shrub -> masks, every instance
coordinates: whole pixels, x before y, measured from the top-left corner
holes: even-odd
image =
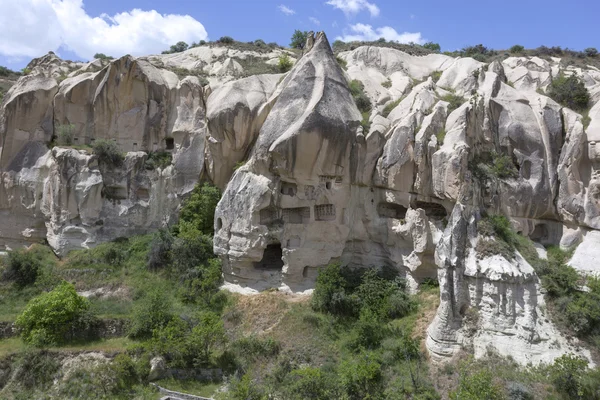
[[[443,73],[442,71],[434,71],[431,75],[433,82],[437,83],[441,77]]]
[[[487,369],[476,371],[469,371],[465,364],[461,369],[458,388],[450,393],[450,400],[500,400],[504,398],[502,388],[501,388],[493,382],[493,374]]]
[[[514,54],[518,54],[522,53],[525,49],[524,46],[520,45],[514,45],[509,49],[510,53]]]
[[[224,342],[225,338],[225,331],[222,319],[216,313],[210,312],[202,312],[199,317],[199,323],[193,328],[188,340],[196,355],[195,364],[200,365],[209,364],[211,353],[215,346]]]
[[[21,331],[22,337],[25,342],[40,347],[49,345],[60,344],[69,339],[68,334],[73,337],[77,329],[81,329],[83,323],[87,323],[89,319],[88,312],[90,305],[88,300],[77,294],[73,285],[67,282],[63,282],[49,293],[45,293],[31,300],[23,312],[15,322]]]
[[[436,135],[436,138],[439,146],[442,146],[446,135],[446,133],[445,129],[441,129]]]
[[[165,229],[161,229],[155,235],[150,245],[147,257],[147,265],[150,270],[156,270],[165,268],[170,264],[171,258],[171,249],[173,245],[174,238],[169,231]]]
[[[312,308],[316,311],[327,312],[340,315],[351,315],[356,313],[356,301],[348,296],[345,289],[346,281],[342,275],[339,264],[330,264],[325,268],[320,270],[317,278],[314,292],[311,301]]]
[[[183,206],[180,213],[180,221],[189,223],[189,229],[194,228],[201,233],[207,235],[214,235],[214,216],[216,207],[220,199],[220,193],[219,189],[209,183],[197,184],[192,193]]]
[[[290,46],[291,48],[302,49],[305,47],[306,42],[308,38],[308,31],[305,31],[295,30],[291,38]]]
[[[339,374],[342,387],[349,399],[363,399],[378,398],[382,390],[382,381],[383,377],[380,360],[372,353],[364,352],[350,360],[345,360],[341,363]]]
[[[321,400],[326,400],[334,398],[338,398],[337,393],[336,383],[331,380],[321,369],[312,367],[305,367],[303,368],[294,370],[289,373],[283,386],[283,390],[285,394],[284,398],[292,400],[302,400],[306,399]]]
[[[95,58],[93,59],[108,60],[106,61],[115,59],[114,58],[110,56],[108,56],[102,53],[96,53],[93,57]]]
[[[451,93],[442,97],[441,100],[445,101],[449,103],[447,111],[448,114],[452,113],[455,109],[459,108],[465,101],[466,100],[462,97]]]
[[[583,399],[582,394],[582,377],[584,376],[588,366],[588,362],[583,358],[570,354],[566,354],[556,359],[550,370],[551,380],[558,392],[566,395],[571,399]]]
[[[42,267],[40,260],[35,255],[33,252],[24,250],[17,250],[9,253],[6,263],[6,268],[3,273],[3,279],[9,281],[14,281],[17,288],[21,289],[26,287],[35,283]]]
[[[25,388],[43,390],[52,385],[54,377],[59,370],[61,366],[60,360],[56,356],[56,355],[44,350],[28,349],[16,356],[13,379]]]
[[[595,57],[598,55],[598,51],[596,48],[590,47],[591,48],[586,48],[584,51],[587,57]]]
[[[341,66],[343,70],[347,70],[347,61],[338,56],[336,56],[336,60],[339,65]]]
[[[236,41],[231,37],[227,36],[222,36],[224,37],[219,38],[218,43],[225,44],[232,44]]]
[[[268,398],[261,387],[252,381],[249,374],[245,374],[240,379],[236,376],[233,378],[228,386],[227,392],[220,398],[224,400],[264,400]]]
[[[549,97],[564,106],[577,111],[585,110],[588,106],[590,99],[590,95],[583,82],[580,78],[575,75],[572,75],[568,77],[563,74],[561,74],[550,83],[547,92]]]
[[[395,108],[399,105],[402,100],[402,98],[400,98],[387,104],[384,108],[382,112],[382,116],[386,118],[389,116],[389,115],[393,110]]]
[[[441,50],[441,48],[439,44],[438,43],[428,42],[422,45],[422,47],[423,47],[434,52],[439,53]]]
[[[116,167],[121,166],[124,160],[124,157],[117,144],[115,141],[103,139],[97,139],[92,145],[93,153],[98,156],[99,162]]]
[[[392,83],[391,79],[389,79],[387,80],[382,83],[381,84],[382,87],[390,89],[392,85]]]
[[[0,76],[5,77],[7,77],[11,75],[11,74],[15,74],[15,72],[3,66],[0,66]]]
[[[158,152],[149,152],[145,161],[144,165],[145,169],[149,170],[153,170],[157,168],[163,169],[167,167],[172,164],[172,153],[164,151],[160,151]]]
[[[287,72],[292,68],[293,64],[293,63],[288,55],[289,54],[283,53],[285,54],[280,55],[278,61],[278,67],[279,71],[283,73]]]
[[[73,131],[75,127],[74,125],[70,124],[68,125],[59,125],[57,128],[57,136],[58,144],[64,146],[71,146],[73,143]]]
[[[134,338],[146,338],[150,337],[155,329],[160,329],[166,326],[173,318],[173,310],[172,301],[163,288],[157,287],[153,287],[144,293],[143,297],[136,303],[132,311],[131,324],[129,335]]]
[[[211,237],[200,233],[196,234],[189,234],[189,229],[185,228],[180,231],[177,238],[174,239],[171,250],[171,257],[173,266],[178,273],[183,276],[198,267],[203,265],[214,256],[212,251],[213,245]],[[190,223],[183,222],[184,227]]]
[[[258,39],[253,42],[253,44],[256,46],[261,47],[265,47],[267,46],[265,42],[261,39]]]
[[[361,113],[366,113],[370,111],[372,106],[370,100],[364,92],[364,86],[361,81],[355,80],[349,81],[349,88],[354,100],[357,107]]]

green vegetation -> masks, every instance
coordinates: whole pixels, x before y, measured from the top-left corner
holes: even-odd
[[[361,126],[366,134],[370,129],[370,123],[369,119],[372,106],[370,101],[368,97],[364,92],[364,85],[359,80],[353,80],[349,82],[348,86],[352,95],[356,105],[362,115]]]
[[[590,99],[590,95],[583,82],[580,78],[575,75],[567,76],[561,73],[557,78],[553,79],[547,90],[547,95],[557,102],[564,106],[572,109],[576,111],[582,111],[587,109]]]
[[[392,83],[391,79],[389,79],[380,84],[385,88],[389,88],[387,89],[391,88],[392,84]]]
[[[39,347],[63,343],[86,331],[89,324],[94,321],[88,312],[90,305],[86,299],[78,295],[73,285],[63,281],[51,291],[43,294],[31,300],[23,312],[16,320],[16,326],[20,329],[24,342]]]
[[[166,50],[161,53],[164,54],[168,54],[179,53],[185,51],[189,48],[189,46],[186,42],[182,41],[181,41],[171,46],[169,50]]]
[[[393,111],[393,109],[397,107],[403,99],[404,98],[400,98],[387,104],[384,108],[382,112],[382,116],[386,118],[390,115],[389,114]]]
[[[292,67],[293,63],[288,54],[285,53],[280,56],[279,55],[278,64],[278,68],[281,73],[285,73],[289,71]]]
[[[92,145],[93,153],[98,156],[99,162],[111,166],[117,167],[123,164],[124,158],[123,154],[116,142],[112,140],[102,139],[96,139]]]
[[[500,400],[504,399],[503,391],[501,387],[493,381],[493,375],[491,371],[486,369],[482,370],[474,370],[469,363],[464,363],[460,369],[458,388],[450,393],[450,400]]]
[[[341,66],[343,70],[347,70],[347,61],[338,56],[336,56],[336,60],[340,66]]]
[[[209,84],[208,78],[208,74],[201,69],[191,70],[185,68],[179,67],[173,67],[168,69],[177,75],[179,79],[182,79],[189,76],[194,76],[198,78],[202,86],[205,86]]]
[[[0,77],[9,77],[9,76],[17,74],[17,73],[3,66],[0,66]]]
[[[99,59],[103,61],[109,61],[115,59],[111,56],[108,56],[102,53],[97,53],[93,56],[95,60],[96,59]]]
[[[290,45],[291,48],[300,49],[304,49],[308,36],[308,31],[305,31],[295,30],[291,38]]]
[[[163,169],[167,167],[172,164],[172,155],[170,152],[162,151],[156,152],[149,152],[145,161],[144,166],[147,170],[153,170],[157,168]]]
[[[423,43],[422,47],[436,53],[440,53],[441,49],[440,45],[437,43],[432,42],[428,42],[424,44]]]
[[[219,38],[218,43],[228,45],[228,44],[232,44],[236,41],[231,37],[228,36],[224,36]]]
[[[464,98],[453,93],[450,93],[440,98],[440,99],[449,103],[447,111],[449,115],[452,111],[453,111],[458,108],[463,104],[464,104],[466,100]]]
[[[393,41],[379,40],[373,41],[359,41],[345,42],[337,40],[331,45],[335,53],[339,53],[345,51],[352,51],[359,47],[364,46],[391,48],[402,51],[411,55],[420,56],[437,53],[440,51],[436,43],[432,43],[421,46],[415,43],[403,44]]]
[[[441,129],[436,135],[436,138],[439,146],[442,146],[446,135],[446,133],[445,129]]]
[[[61,146],[71,146],[73,143],[73,131],[75,127],[72,123],[67,125],[58,125],[56,129],[58,130],[56,135],[58,144]]]
[[[434,71],[431,75],[433,82],[437,83],[441,77],[443,72],[441,71]]]
[[[509,50],[510,53],[513,54],[519,54],[523,53],[525,49],[524,46],[520,45],[513,45]]]
[[[491,152],[489,153],[481,154],[469,162],[469,169],[475,178],[481,181],[490,180],[500,180],[513,179],[519,177],[519,172],[512,158],[505,154],[499,154],[495,152]]]

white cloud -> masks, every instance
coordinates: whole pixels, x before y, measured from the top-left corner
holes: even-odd
[[[278,8],[281,12],[289,16],[289,15],[293,15],[296,14],[296,11],[282,4],[283,5],[279,5]]]
[[[358,23],[357,24],[349,26],[351,32],[349,33],[344,32],[344,36],[338,36],[336,39],[346,42],[357,41],[374,41],[380,38],[384,38],[389,41],[395,41],[401,43],[409,43],[413,42],[419,44],[426,42],[422,37],[420,32],[411,33],[407,32],[399,33],[393,28],[388,26],[380,27],[375,29],[370,25]]]
[[[347,16],[356,14],[363,10],[368,10],[371,16],[375,17],[379,15],[380,11],[377,5],[369,2],[365,0],[330,0],[325,3],[331,5],[335,8],[343,11]]]
[[[207,33],[203,25],[189,15],[161,14],[153,10],[146,11],[135,9],[110,16],[104,14],[98,17],[89,16],[84,9],[83,0],[0,0],[2,35],[0,42],[0,54],[11,57],[35,57],[40,56],[51,50],[56,51],[61,45],[84,59],[90,59],[98,52],[117,57],[125,54],[142,55],[158,53],[179,41],[190,42],[207,39]]]
[[[317,18],[313,17],[309,17],[309,20],[314,24],[318,26],[320,25],[320,21]]]

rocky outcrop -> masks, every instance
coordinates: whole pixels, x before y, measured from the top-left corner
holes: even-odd
[[[32,63],[32,72],[9,90],[0,112],[0,218],[0,244],[8,248],[44,239],[59,253],[131,234],[149,232],[174,221],[182,199],[202,177],[210,180],[224,191],[215,216],[214,252],[222,258],[226,282],[258,290],[274,287],[297,291],[312,289],[319,269],[335,261],[354,267],[394,267],[414,291],[425,278],[439,279],[442,303],[427,335],[427,346],[435,357],[451,356],[461,347],[471,347],[478,357],[491,350],[524,362],[543,363],[571,350],[589,356],[574,342],[565,340],[545,318],[543,295],[534,269],[521,255],[479,254],[477,245],[483,238],[476,225],[484,214],[505,214],[516,231],[532,239],[543,254],[543,245],[577,246],[571,265],[593,275],[600,222],[600,151],[600,73],[591,67],[564,66],[558,58],[510,57],[487,64],[468,58],[454,58],[443,55],[412,56],[394,49],[366,46],[336,55],[348,65],[343,71],[323,32],[310,37],[304,53],[288,74],[245,76],[252,61],[271,66],[285,50],[246,51],[210,45],[193,48],[185,52],[137,59],[127,56],[109,63],[99,60],[82,66],[64,62],[51,54]],[[555,75],[578,74],[591,94],[590,122],[542,94]],[[114,140],[127,154],[121,167],[104,164],[84,147],[100,139]],[[359,79],[372,106],[369,116],[360,115],[347,83]],[[172,165],[153,168],[146,160],[153,151],[171,152]],[[72,133],[75,146],[54,147],[51,141],[66,128]],[[182,71],[195,75],[181,79]]]

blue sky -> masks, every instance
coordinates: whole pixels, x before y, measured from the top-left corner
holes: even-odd
[[[542,45],[567,47],[580,50],[589,47],[600,47],[600,37],[597,26],[600,13],[600,1],[584,0],[561,1],[507,0],[501,2],[462,0],[451,1],[349,0],[254,0],[225,0],[217,1],[195,0],[0,0],[2,35],[0,39],[0,64],[15,69],[23,68],[31,58],[45,54],[49,50],[57,51],[63,58],[87,60],[97,51],[117,57],[126,54],[140,55],[159,52],[179,40],[190,42],[207,38],[211,40],[227,35],[241,41],[260,39],[287,45],[294,29],[311,30],[324,30],[332,41],[339,37],[347,39],[369,39],[384,36],[390,40],[440,43],[443,50],[454,50],[469,45],[481,43],[491,48],[504,49],[518,43],[530,48]]]

